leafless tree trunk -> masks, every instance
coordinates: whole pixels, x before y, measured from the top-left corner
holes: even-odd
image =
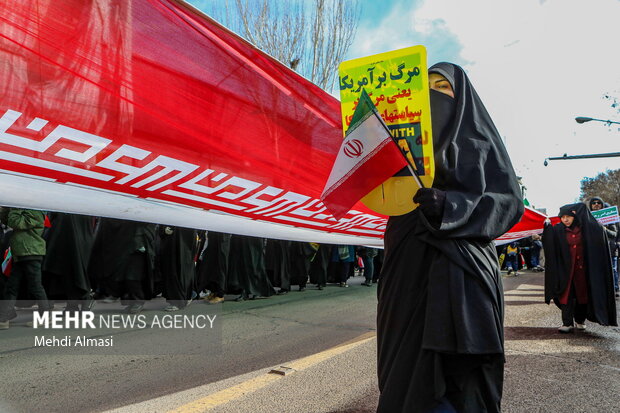
[[[298,72],[325,90],[331,90],[337,78],[337,67],[344,57],[353,40],[357,27],[360,10],[358,0],[226,0],[211,3],[206,12],[227,27],[245,38],[257,47]]]

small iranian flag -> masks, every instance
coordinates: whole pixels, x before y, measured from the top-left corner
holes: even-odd
[[[363,89],[350,125],[337,156],[328,180],[321,196],[321,200],[336,219],[340,219],[352,208],[354,204],[376,187],[407,165],[406,160],[398,147],[367,93]]]

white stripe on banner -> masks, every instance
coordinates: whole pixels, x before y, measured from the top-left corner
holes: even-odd
[[[366,158],[368,154],[372,153],[388,139],[392,138],[375,114],[371,114],[368,118],[346,137],[334,163],[334,167],[326,185],[327,189],[323,196],[327,196],[341,180],[361,163],[360,160]],[[351,148],[349,152],[346,152],[347,148]]]

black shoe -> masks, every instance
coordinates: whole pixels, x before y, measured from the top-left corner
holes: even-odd
[[[321,285],[318,285],[317,288],[318,290],[322,290],[325,288]]]
[[[306,290],[306,287],[304,286],[300,286],[299,289],[300,292],[302,292]]]
[[[288,293],[290,291],[287,289],[280,289],[277,293],[277,295],[283,295]]]
[[[246,298],[242,295],[238,296],[238,297],[234,299],[234,301],[239,302],[245,301]]]

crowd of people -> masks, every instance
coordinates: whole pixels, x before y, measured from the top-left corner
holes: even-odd
[[[236,295],[238,301],[289,293],[293,285],[303,292],[309,282],[322,291],[329,283],[348,288],[347,280],[356,274],[365,275],[364,286],[370,286],[377,281],[381,266],[382,253],[374,248],[267,239],[124,220],[14,208],[1,208],[0,220],[3,226],[0,251],[4,252],[0,290],[0,328],[8,328],[10,319],[16,317],[15,308],[18,299],[37,303],[39,311],[51,310],[54,302],[65,302],[67,311],[90,310],[98,299],[109,304],[120,300],[128,313],[140,313],[146,300],[162,295],[167,301],[166,311],[179,311],[195,299],[203,299],[212,304],[223,302],[227,294]]]
[[[544,264],[545,260],[542,239],[541,235],[535,234],[534,235],[515,241],[509,243],[509,244],[496,247],[499,258],[499,263],[502,270],[506,270],[508,275],[519,276],[519,270],[523,270],[527,269],[536,272],[540,272],[544,271]]]

